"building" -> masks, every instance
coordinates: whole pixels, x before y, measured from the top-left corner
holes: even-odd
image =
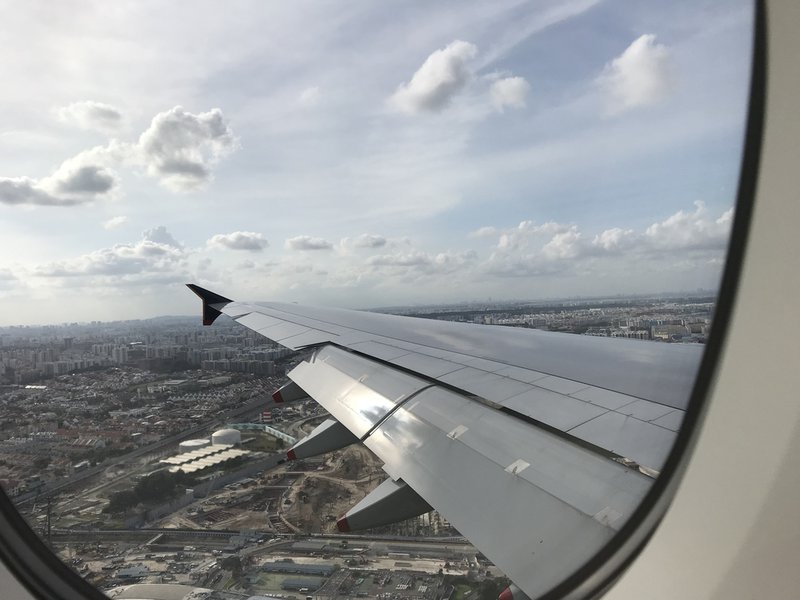
[[[241,445],[241,432],[235,429],[222,429],[213,433],[211,440],[213,445]]]
[[[179,452],[184,453],[189,452],[210,446],[211,442],[207,439],[190,439],[179,443]]]

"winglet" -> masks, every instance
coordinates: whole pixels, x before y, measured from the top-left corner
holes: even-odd
[[[217,317],[221,314],[220,309],[233,301],[215,293],[193,284],[186,284],[188,288],[201,298],[203,311],[203,325],[208,326],[212,324]]]

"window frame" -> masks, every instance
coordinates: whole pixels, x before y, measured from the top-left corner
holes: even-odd
[[[748,239],[761,157],[765,112],[767,76],[767,12],[764,0],[755,0],[753,8],[754,21],[750,86],[743,152],[740,167],[734,217],[713,324],[682,425],[670,454],[661,473],[632,516],[615,536],[589,560],[564,581],[540,598],[544,600],[578,597],[596,597],[611,587],[645,547],[671,502],[698,438],[707,407],[707,398],[719,364],[736,300]],[[0,559],[14,576],[34,597],[49,600],[108,600],[105,595],[62,562],[24,520],[9,497],[0,489]]]

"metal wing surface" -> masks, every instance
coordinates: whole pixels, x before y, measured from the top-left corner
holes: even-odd
[[[204,301],[204,322],[209,323],[221,313],[290,349],[317,348],[315,354],[288,374],[294,385],[323,405],[335,420],[321,425],[313,447],[322,447],[360,440],[382,460],[390,480],[345,515],[353,523],[379,505],[379,513],[404,512],[385,498],[403,497],[402,505],[437,509],[530,596],[540,595],[597,552],[632,513],[665,460],[681,422],[701,356],[701,347],[550,333],[536,330],[469,324],[277,303],[245,304],[190,286]]]

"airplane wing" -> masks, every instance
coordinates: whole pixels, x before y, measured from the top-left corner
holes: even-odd
[[[289,450],[289,458],[304,458],[361,441],[381,459],[389,478],[348,512],[337,524],[346,531],[393,522],[436,509],[530,596],[541,595],[593,555],[618,530],[634,510],[667,457],[683,417],[702,352],[701,347],[550,333],[537,330],[460,323],[278,303],[239,303],[189,283],[203,302],[203,322],[209,326],[221,313],[289,349],[316,348],[315,354],[288,373],[291,382],[274,395],[276,401],[312,397],[333,416]]]

